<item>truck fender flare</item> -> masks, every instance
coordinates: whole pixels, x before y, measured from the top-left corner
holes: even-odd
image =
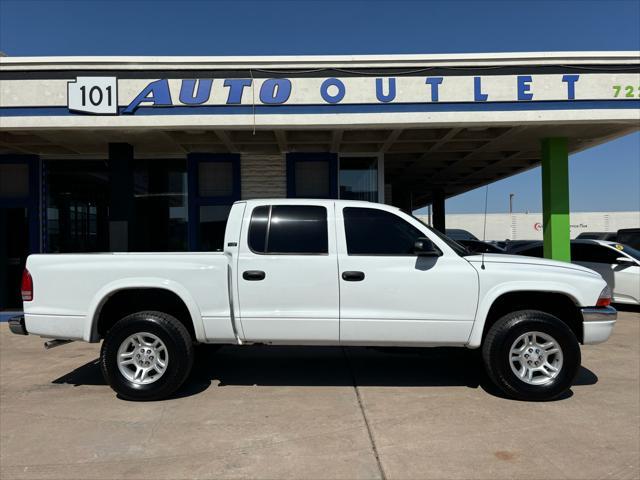
[[[484,294],[481,293],[475,320],[467,344],[468,348],[478,348],[481,344],[484,327],[489,312],[492,306],[498,298],[505,294],[530,291],[561,294],[566,296],[572,300],[576,305],[580,304],[579,300],[580,294],[578,290],[568,283],[560,282],[528,282],[507,282],[496,285]]]
[[[86,321],[83,339],[88,342],[98,342],[97,325],[98,317],[102,308],[108,299],[114,294],[122,290],[146,288],[153,288],[166,290],[171,292],[178,296],[185,304],[190,314],[197,340],[204,341],[205,337],[201,313],[197,303],[185,287],[179,283],[169,279],[153,277],[131,277],[114,281],[102,287],[94,296],[90,302]]]

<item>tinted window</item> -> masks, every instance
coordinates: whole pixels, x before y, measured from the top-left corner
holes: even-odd
[[[572,261],[585,262],[602,263],[611,264],[616,263],[616,259],[619,255],[614,251],[602,246],[586,244],[571,244],[571,257]]]
[[[640,229],[622,229],[617,232],[616,238],[611,239],[612,241],[616,241],[627,245],[632,247],[637,250],[640,249]]]
[[[265,250],[267,229],[270,206],[261,206],[254,209],[252,213],[249,231],[248,240],[249,246],[252,251],[263,253]]]
[[[413,255],[415,241],[420,237],[425,236],[422,232],[398,216],[386,211],[366,208],[344,208],[343,212],[348,254],[353,255]]]
[[[259,253],[276,254],[328,254],[327,212],[325,207],[315,206],[281,205],[271,207],[265,206],[254,209],[249,230],[249,245],[252,250]]]

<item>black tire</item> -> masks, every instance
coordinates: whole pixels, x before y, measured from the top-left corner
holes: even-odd
[[[492,325],[485,338],[482,347],[483,362],[488,375],[492,382],[503,392],[508,396],[519,400],[538,401],[553,400],[567,391],[571,386],[578,372],[581,362],[581,355],[578,341],[573,331],[563,322],[556,317],[544,312],[533,310],[522,310],[507,314]],[[532,385],[520,379],[512,370],[510,363],[510,350],[517,338],[526,333],[535,331],[547,334],[556,340],[562,351],[563,360],[562,365],[556,377],[542,385]]]
[[[194,352],[193,342],[189,333],[183,324],[170,315],[161,312],[151,311],[145,311],[132,314],[120,320],[107,332],[101,349],[100,362],[104,377],[114,391],[124,399],[133,400],[158,400],[166,398],[176,391],[184,383],[190,372],[193,364]],[[121,345],[129,336],[141,332],[152,333],[164,342],[169,360],[163,374],[152,383],[144,384],[137,384],[125,377],[120,370],[117,363],[118,351]]]

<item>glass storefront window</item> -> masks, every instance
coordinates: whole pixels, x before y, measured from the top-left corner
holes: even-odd
[[[200,162],[198,166],[198,174],[199,182],[198,193],[200,197],[230,197],[233,193],[233,163],[221,161],[219,162]]]
[[[0,198],[6,199],[25,198],[29,196],[29,166],[26,164],[12,163],[4,163],[0,165]]]
[[[7,308],[21,308],[22,304],[20,293],[20,284],[22,272],[29,250],[29,232],[27,207],[14,207],[6,208],[0,206],[0,310]]]
[[[240,157],[236,154],[191,154],[188,159],[189,165],[190,185],[194,187],[196,191],[190,193],[189,203],[190,219],[190,249],[204,251],[222,251],[224,246],[224,237],[227,220],[233,202],[240,198]]]
[[[47,193],[43,219],[44,251],[63,253],[109,251],[108,227],[109,177],[106,161],[72,161],[52,160],[45,162],[44,171],[45,189]]]
[[[130,251],[184,251],[188,249],[187,238],[188,211],[187,204],[187,173],[185,160],[163,159],[152,159],[148,160],[136,160],[134,170],[134,217],[130,230]]]
[[[295,178],[295,188],[296,196],[302,198],[330,198],[330,181],[329,162],[325,161],[305,161],[296,163]]]
[[[337,183],[338,176],[337,169],[337,155],[332,153],[299,153],[287,153],[287,196],[290,198],[338,198]]]
[[[378,192],[378,157],[340,157],[339,176],[340,198],[351,200],[361,200],[373,202],[377,202],[379,197]]]
[[[201,250],[206,251],[222,251],[224,243],[224,237],[227,219],[232,205],[209,205],[199,207],[199,224],[200,246]]]

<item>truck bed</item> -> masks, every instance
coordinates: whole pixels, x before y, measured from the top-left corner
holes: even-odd
[[[25,323],[30,333],[47,337],[91,341],[96,341],[96,319],[102,307],[109,297],[121,290],[131,288],[170,290],[183,299],[192,317],[197,338],[203,341],[207,338],[234,340],[235,336],[230,320],[229,285],[228,281],[229,259],[224,253],[174,252],[160,253],[147,253],[52,254],[29,256],[27,267],[34,280],[33,302],[25,302]]]

